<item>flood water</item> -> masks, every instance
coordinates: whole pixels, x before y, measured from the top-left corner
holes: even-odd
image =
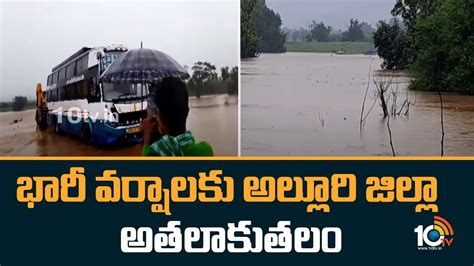
[[[66,135],[58,135],[51,131],[43,132],[36,132],[36,125],[34,119],[35,113],[33,109],[21,112],[14,112],[0,113],[0,155],[15,156],[32,156],[36,155],[43,156],[141,156],[142,148],[141,144],[118,147],[99,147],[85,144],[79,139]],[[188,129],[192,131],[196,141],[207,141],[213,148],[215,155],[222,156],[234,156],[238,155],[238,108],[236,96],[218,95],[220,96],[211,96],[190,100],[190,111],[187,125]],[[12,123],[15,119],[18,123]]]
[[[367,117],[361,131],[360,126],[361,109],[368,80],[369,68],[373,59],[371,76],[386,74],[380,70],[381,58],[361,55],[338,55],[307,53],[288,53],[284,54],[263,54],[258,58],[242,61],[241,118],[241,139],[242,155],[318,155],[322,156],[343,155],[392,155],[387,125],[387,120],[383,118],[381,106],[377,103]],[[391,118],[389,122],[392,133],[393,144],[396,155],[437,156],[441,155],[441,137],[440,100],[437,93],[406,91],[410,79],[402,73],[397,73],[393,80],[391,90],[397,91],[397,105],[399,109],[407,97],[412,104],[407,115],[403,112]],[[449,94],[443,94],[445,131],[444,150],[445,155],[455,156],[474,155],[474,97]],[[365,113],[373,105],[375,88],[372,77],[365,106]],[[388,101],[391,106],[393,98]]]

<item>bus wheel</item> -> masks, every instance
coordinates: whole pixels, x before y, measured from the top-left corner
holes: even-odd
[[[84,123],[82,127],[81,133],[81,137],[84,142],[85,143],[89,145],[92,144],[92,136],[90,128],[88,124],[86,123]]]

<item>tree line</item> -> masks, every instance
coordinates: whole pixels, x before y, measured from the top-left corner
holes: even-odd
[[[374,35],[374,44],[383,60],[383,67],[392,70],[407,70],[414,76],[415,80],[411,85],[411,89],[441,91],[451,91],[474,95],[473,81],[474,73],[474,58],[473,54],[474,48],[474,15],[474,0],[398,0],[391,12],[394,18],[388,22],[384,21],[379,22],[378,27]]]
[[[193,72],[191,78],[187,84],[188,90],[190,95],[199,98],[203,95],[222,94],[226,93],[232,95],[238,94],[238,82],[239,72],[237,66],[230,68],[227,66],[220,68],[220,73],[218,73],[216,66],[208,62],[204,62],[198,61],[190,68]]]
[[[287,51],[285,45],[286,35],[281,28],[282,23],[280,15],[267,7],[265,1],[266,0],[241,0],[241,58],[255,57],[259,55],[259,53],[278,53]]]
[[[303,28],[297,29],[289,29],[287,28],[283,29],[287,36],[286,40],[289,42],[371,42],[375,29],[368,22],[361,22],[357,19],[351,19],[348,26],[347,30],[336,30],[331,26],[327,25],[323,22],[317,22],[313,20],[307,29]]]
[[[12,100],[11,102],[0,102],[0,112],[11,111],[20,111],[28,109],[32,109],[36,106],[36,102],[34,101],[29,101],[27,97],[23,96],[15,96]]]
[[[348,26],[347,30],[334,30],[333,27],[326,25],[322,22],[313,21],[308,27],[308,29],[303,28],[297,29],[282,29],[282,23],[280,15],[267,7],[264,0],[241,0],[241,58],[255,57],[262,53],[277,53],[286,52],[285,42],[367,42],[372,41],[372,36],[375,29],[369,24],[365,22],[361,22],[357,19],[351,19]]]

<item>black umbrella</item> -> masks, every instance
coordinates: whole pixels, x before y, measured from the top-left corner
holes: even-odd
[[[175,60],[170,56],[163,52],[156,50],[140,48],[128,51],[116,59],[105,71],[100,78],[102,82],[118,84],[144,84],[157,83],[166,77],[178,77],[184,79],[189,78],[190,76],[185,69]],[[143,89],[141,89],[141,97],[143,97]],[[143,107],[143,100],[141,103]]]
[[[157,50],[147,49],[134,49],[123,54],[112,63],[101,76],[101,81],[109,83],[132,84],[156,83],[166,77],[177,77],[185,79],[190,77],[186,70],[175,60],[167,54]]]

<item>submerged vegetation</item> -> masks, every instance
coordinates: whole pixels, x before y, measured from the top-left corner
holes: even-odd
[[[401,22],[395,19],[390,22],[380,22],[374,37],[374,43],[384,61],[383,67],[387,69],[408,69],[415,79],[410,88],[418,90],[447,91],[473,95],[474,59],[474,16],[474,2],[470,0],[407,0],[397,2],[392,11],[392,15],[401,17]]]
[[[474,2],[470,0],[398,0],[392,11],[394,18],[390,23],[380,22],[374,36],[374,43],[378,50],[379,55],[384,61],[382,65],[385,69],[407,69],[414,79],[410,85],[410,89],[435,91],[438,93],[440,105],[440,124],[441,130],[440,153],[443,157],[445,153],[445,133],[444,102],[442,92],[454,92],[473,95],[474,59],[474,38],[473,34],[474,20],[472,16],[474,12]],[[384,107],[384,91],[378,87],[384,115],[387,119],[387,125],[390,135],[390,143],[394,157],[395,155],[390,128],[390,118],[386,104]],[[402,107],[410,105],[410,101],[406,101]],[[397,17],[401,17],[402,21],[398,21]],[[394,92],[392,99],[397,96]],[[397,114],[395,108],[393,114]]]

